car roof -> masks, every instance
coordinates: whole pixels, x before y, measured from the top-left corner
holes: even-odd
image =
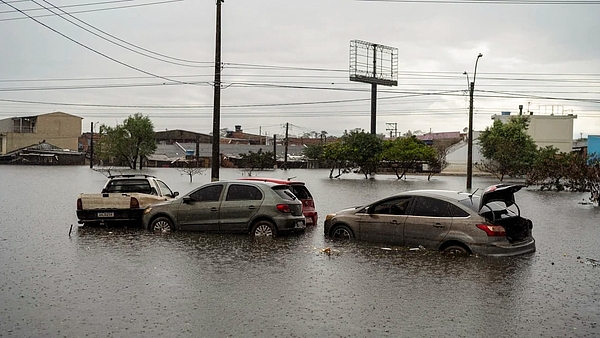
[[[408,191],[397,194],[398,196],[409,195],[421,196],[432,197],[443,197],[450,200],[457,201],[461,201],[469,198],[470,194],[463,192],[459,191],[447,190],[414,190],[412,191]],[[475,195],[473,196],[480,197]]]
[[[300,181],[294,181],[279,179],[273,178],[253,177],[242,177],[244,178],[239,178],[239,180],[253,181],[257,181],[268,182],[287,185],[305,185],[305,183]]]
[[[238,184],[242,183],[254,185],[260,185],[269,187],[269,188],[277,186],[288,186],[285,184],[280,184],[275,182],[259,181],[250,180],[246,180],[246,182],[243,182],[243,180],[218,180],[220,181],[211,182],[206,184],[217,183]]]

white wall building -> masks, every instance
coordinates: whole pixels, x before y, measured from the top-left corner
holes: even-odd
[[[509,112],[504,112],[500,115],[493,114],[492,120],[499,120],[506,124],[510,118],[522,116],[529,120],[529,127],[527,132],[533,139],[539,148],[543,148],[547,146],[552,146],[557,148],[562,152],[571,152],[573,143],[573,130],[574,120],[578,116],[571,114],[555,114],[543,115],[530,113],[530,115],[524,115],[512,114]]]

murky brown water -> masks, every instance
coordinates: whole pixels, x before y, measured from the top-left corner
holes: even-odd
[[[323,219],[327,213],[349,206],[362,204],[398,191],[422,188],[463,189],[466,181],[461,177],[436,177],[430,182],[414,176],[403,182],[381,174],[374,180],[365,180],[360,176],[347,176],[340,180],[328,180],[326,170],[276,171],[260,175],[284,178],[290,175],[306,181],[315,198],[320,217],[319,225],[301,234],[268,240],[255,240],[245,236],[190,233],[156,234],[137,229],[111,228],[79,228],[75,214],[75,201],[78,193],[99,191],[106,177],[85,167],[24,167],[0,166],[0,201],[3,209],[0,226],[0,337],[120,337],[141,336],[148,337],[349,336],[430,337],[445,336],[478,337],[550,336],[571,337],[597,336],[600,332],[600,295],[599,286],[600,268],[586,263],[586,258],[600,259],[600,208],[584,209],[577,204],[587,194],[549,193],[526,190],[516,194],[523,214],[533,220],[538,251],[534,254],[512,258],[450,257],[433,252],[398,250],[387,251],[374,244],[330,242],[323,237]],[[150,169],[151,173],[163,179],[173,188],[183,193],[210,180],[210,175],[195,176],[193,183],[173,169]],[[240,177],[238,170],[221,170],[221,179]],[[473,185],[482,189],[495,181],[476,177]],[[331,257],[321,253],[325,246],[335,250]]]

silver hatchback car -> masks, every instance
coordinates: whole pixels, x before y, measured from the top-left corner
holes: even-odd
[[[520,210],[515,202],[514,194],[524,186],[501,184],[488,187],[481,196],[456,191],[434,190],[421,190],[405,192],[388,197],[368,205],[343,210],[326,216],[324,231],[326,236],[336,239],[354,239],[407,247],[419,246],[444,252],[496,256],[509,256],[535,252],[535,241],[532,235],[533,224],[529,219],[521,217]]]
[[[302,210],[302,203],[289,189],[287,185],[264,182],[242,181],[219,181],[206,184],[176,199],[151,205],[143,211],[143,223],[147,229],[155,231],[189,230],[196,231],[238,233],[249,233],[255,236],[274,236],[279,233],[293,231],[300,231],[306,229],[305,220]]]

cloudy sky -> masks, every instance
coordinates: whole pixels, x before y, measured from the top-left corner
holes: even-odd
[[[491,116],[506,111],[518,113],[518,105],[535,114],[576,114],[574,137],[600,133],[600,1],[518,0],[424,0],[408,1],[304,0],[300,1],[228,0],[222,4],[222,57],[221,128],[233,129],[237,124],[249,133],[282,134],[287,122],[292,136],[314,131],[337,135],[355,128],[370,130],[371,85],[349,81],[350,40],[360,40],[398,48],[398,87],[378,86],[377,132],[404,134],[407,130],[429,132],[461,131],[468,126],[467,75],[472,81],[477,55],[481,53],[476,72],[474,130],[481,130],[492,123]],[[216,7],[215,0],[0,0],[0,118],[62,111],[82,117],[84,131],[90,130],[90,122],[114,126],[138,111],[151,117],[156,130],[183,129],[209,134],[212,130]]]

